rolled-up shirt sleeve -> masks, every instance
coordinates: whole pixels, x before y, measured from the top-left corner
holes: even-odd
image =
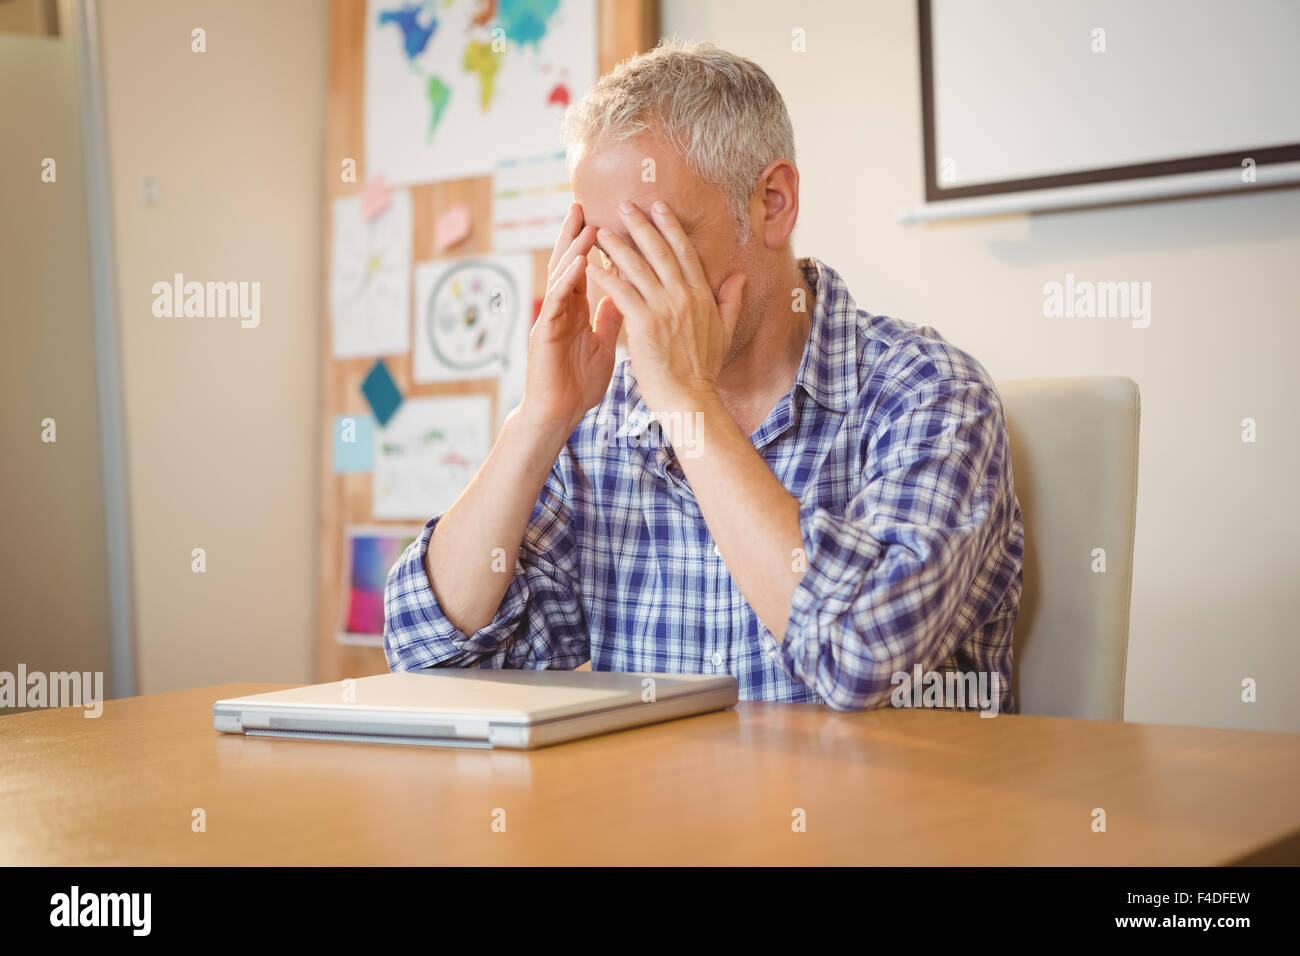
[[[812,505],[801,508],[799,519],[807,566],[795,592],[780,655],[784,667],[837,710],[858,710],[886,705],[895,686],[894,675],[920,664],[926,671],[941,668],[953,655],[959,642],[983,622],[971,619],[966,598],[973,588],[984,590],[978,606],[993,609],[1011,583],[990,554],[1014,535],[1015,506],[1004,417],[995,388],[980,376],[965,380],[936,375],[919,363],[865,429],[867,452],[863,486],[841,515]]]
[[[431,519],[390,570],[386,583],[384,645],[391,671],[436,667],[482,667],[540,669],[575,669],[590,657],[589,640],[580,601],[572,520],[563,492],[564,485],[557,462],[536,502],[513,569],[501,568],[500,573],[511,573],[511,581],[493,618],[487,625],[471,634],[464,633],[447,618],[424,570],[428,544],[441,516]],[[482,559],[489,565],[498,558],[486,555]]]

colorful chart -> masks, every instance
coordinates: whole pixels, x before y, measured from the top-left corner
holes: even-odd
[[[348,528],[345,549],[347,592],[339,641],[346,643],[381,643],[384,627],[384,593],[388,572],[419,533],[418,529],[407,530],[377,528]]]

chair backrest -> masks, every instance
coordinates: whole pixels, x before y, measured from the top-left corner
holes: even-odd
[[[1123,716],[1136,502],[1140,408],[1136,382],[1118,377],[1007,380],[998,383],[1010,438],[1015,487],[1025,526],[1024,586],[1014,637],[1013,688],[1019,713],[1119,721]]]

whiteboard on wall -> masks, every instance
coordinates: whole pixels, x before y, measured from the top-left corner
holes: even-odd
[[[1045,3],[1039,0],[918,0],[927,203],[931,208],[964,200],[967,207],[1033,208],[1137,199],[1280,182],[1300,166],[1300,7],[1298,0],[1075,0]]]

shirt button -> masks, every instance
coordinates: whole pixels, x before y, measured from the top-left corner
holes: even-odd
[[[718,667],[722,666],[723,662],[723,657],[719,652],[715,652],[712,656],[711,660],[714,666]]]
[[[716,543],[713,547],[713,552],[717,557],[721,557],[721,553]]]

